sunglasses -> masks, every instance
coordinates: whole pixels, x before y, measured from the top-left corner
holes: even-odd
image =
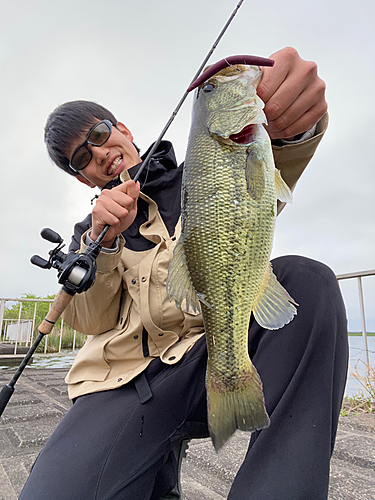
[[[89,131],[86,138],[85,142],[76,148],[71,157],[69,165],[73,170],[77,172],[84,169],[90,162],[92,158],[92,153],[88,147],[87,148],[88,144],[95,146],[102,146],[109,138],[111,134],[112,130],[112,123],[108,120],[102,120],[93,126]]]

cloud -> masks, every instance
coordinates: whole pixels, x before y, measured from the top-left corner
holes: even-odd
[[[4,5],[0,22],[0,68],[1,72],[0,95],[2,114],[0,129],[2,170],[1,181],[2,244],[0,251],[0,296],[15,296],[31,291],[43,295],[57,289],[54,271],[43,271],[29,265],[29,257],[34,253],[46,254],[51,245],[40,239],[39,230],[48,225],[60,233],[68,243],[73,225],[90,211],[93,193],[52,166],[44,149],[43,130],[47,116],[59,103],[74,99],[94,100],[108,107],[130,128],[143,151],[156,139],[237,2],[203,0],[154,2],[146,0],[141,4],[112,0],[104,4],[96,0],[68,0],[63,3],[35,0],[17,0]],[[265,4],[245,1],[210,61],[237,53],[249,53],[266,56],[287,45],[295,46],[304,58],[317,61],[320,75],[326,82],[331,125],[316,155],[297,186],[293,206],[285,209],[278,222],[273,254],[301,253],[323,261],[340,273],[373,268],[374,227],[373,214],[374,166],[372,147],[372,127],[374,108],[375,69],[372,64],[375,54],[374,32],[371,25],[375,8],[373,2],[361,0],[355,8],[346,0],[338,7],[319,0],[313,4],[290,1],[287,8],[274,0]],[[191,98],[189,97],[166,136],[174,142],[179,162],[184,158],[189,127]]]

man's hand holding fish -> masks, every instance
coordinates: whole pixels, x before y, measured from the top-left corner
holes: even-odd
[[[269,57],[275,61],[274,67],[262,67],[263,76],[257,90],[258,95],[266,105],[264,109],[268,123],[266,130],[272,139],[293,139],[297,136],[309,130],[316,125],[326,112],[328,107],[325,98],[325,83],[318,75],[317,66],[315,62],[303,60],[294,48],[288,47],[274,53]]]

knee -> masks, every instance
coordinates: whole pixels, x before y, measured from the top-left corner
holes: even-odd
[[[331,303],[334,297],[341,299],[341,295],[335,274],[328,266],[318,261],[302,256],[291,255],[276,258],[272,262],[274,271],[278,279],[292,296],[293,289],[298,290],[299,295],[308,294],[311,301],[318,295],[320,299],[323,297],[329,298]],[[297,297],[292,297],[294,298],[298,301]]]
[[[331,268],[321,262],[306,257],[295,255],[288,255],[275,258],[271,262],[275,273],[280,279],[287,275],[291,274],[291,275],[305,280],[310,279],[319,279],[328,282],[326,283],[336,282],[336,277]]]
[[[283,256],[272,261],[275,273],[278,279],[292,297],[299,305],[297,308],[297,314],[298,322],[312,325],[325,324],[321,331],[328,332],[330,329],[332,333],[339,331],[346,337],[347,325],[345,307],[341,293],[335,274],[327,265],[309,258],[298,256]]]

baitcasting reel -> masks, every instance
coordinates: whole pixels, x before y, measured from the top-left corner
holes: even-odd
[[[23,360],[9,383],[4,386],[0,393],[0,417],[13,394],[15,385],[32,356],[45,335],[49,334],[56,322],[64,311],[76,293],[80,293],[88,290],[95,281],[96,265],[96,260],[101,248],[100,244],[110,226],[106,226],[96,241],[91,243],[82,254],[70,253],[66,254],[61,251],[64,246],[62,237],[51,229],[46,228],[41,231],[41,235],[44,239],[57,244],[57,247],[49,252],[50,257],[48,261],[37,255],[31,256],[31,262],[35,265],[44,269],[56,268],[58,272],[59,283],[63,285],[61,290],[57,293],[53,303],[45,319],[43,320],[38,329],[39,334]]]
[[[50,269],[52,266],[58,270],[58,282],[63,285],[62,290],[70,295],[74,295],[88,290],[95,281],[96,265],[96,259],[101,249],[100,245],[97,241],[90,244],[82,254],[70,253],[66,254],[60,250],[64,247],[63,240],[58,233],[48,228],[44,228],[41,232],[42,238],[58,245],[56,248],[48,252],[50,256],[48,261],[37,255],[31,257],[31,263],[44,269]]]

